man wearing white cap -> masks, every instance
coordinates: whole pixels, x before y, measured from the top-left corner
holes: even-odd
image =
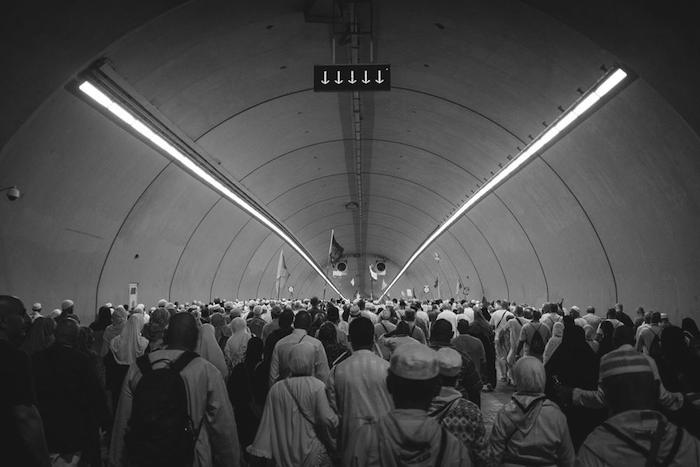
[[[656,410],[659,387],[648,359],[630,347],[624,346],[603,356],[600,363],[600,380],[605,393],[605,401],[614,415],[591,433],[580,448],[577,459],[577,465],[586,466],[651,465],[682,466],[700,465],[700,441],[692,436],[685,430],[668,421],[664,415]]]
[[[427,467],[456,466],[469,467],[471,463],[468,450],[460,440],[446,430],[434,419],[427,414],[431,401],[439,392],[439,365],[436,352],[424,345],[416,343],[399,346],[392,355],[387,380],[387,384],[396,408],[382,417],[375,423],[369,422],[360,426],[353,444],[349,446],[350,452],[344,459],[350,458],[348,465],[359,466],[376,466],[391,467],[405,465]]]
[[[75,319],[78,323],[80,322],[78,318],[74,312],[74,302],[69,299],[65,299],[61,304],[61,319],[68,318]]]
[[[28,314],[33,323],[33,321],[42,316],[41,312],[42,312],[42,304],[37,302],[32,305],[31,312]]]

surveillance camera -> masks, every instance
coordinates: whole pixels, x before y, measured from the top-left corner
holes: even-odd
[[[7,192],[7,197],[10,201],[14,201],[20,198],[21,194],[20,190],[19,189],[15,187],[11,187]]]

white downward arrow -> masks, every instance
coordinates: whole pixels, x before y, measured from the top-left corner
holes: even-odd
[[[376,81],[376,83],[380,84],[385,81],[381,78],[381,70],[378,70],[378,78],[374,81]]]
[[[364,79],[361,81],[365,84],[367,84],[371,81],[369,80],[368,79],[368,72],[366,69],[364,72]]]
[[[340,79],[341,75],[341,72],[339,71],[337,71],[337,77],[335,81],[334,81],[336,84],[340,84],[344,81]]]
[[[351,76],[349,81],[348,79],[348,83],[353,84],[354,84],[358,81],[354,79],[354,70],[351,70]]]
[[[325,85],[329,83],[330,82],[327,78],[327,71],[324,71],[323,74],[323,80],[320,82]]]

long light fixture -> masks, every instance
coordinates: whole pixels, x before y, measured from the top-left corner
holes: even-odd
[[[117,118],[178,162],[198,178],[251,215],[276,234],[289,245],[320,275],[331,288],[345,301],[345,298],[301,245],[267,216],[259,211],[250,203],[238,195],[176,147],[142,121],[131,112],[110,97],[87,79],[78,85],[78,89]]]
[[[551,125],[527,146],[497,173],[461,206],[422,243],[409,259],[379,298],[380,301],[426,248],[476,204],[503,182],[535,155],[553,141],[560,134],[576,122],[580,120],[583,115],[627,78],[628,74],[622,68],[614,68],[608,72],[573,104]]]

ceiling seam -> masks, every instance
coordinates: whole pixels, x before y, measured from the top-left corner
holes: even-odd
[[[474,221],[466,214],[463,217],[467,219],[476,229],[484,239],[489,247],[489,248],[493,254],[495,259],[498,264],[504,279],[504,281],[506,288],[506,299],[509,300],[510,298],[508,280],[505,273],[499,258],[491,244],[488,239]]]
[[[494,189],[493,194],[503,205],[508,211],[516,222],[520,227],[522,231],[529,243],[534,253],[540,268],[545,284],[546,300],[549,301],[549,287],[547,277],[542,263],[539,255],[530,237],[522,224],[518,218],[515,214],[507,204],[498,194]]]
[[[568,184],[563,179],[560,175],[549,163],[549,162],[540,155],[536,157],[542,161],[551,170],[564,186],[574,199],[580,208],[592,228],[602,250],[610,272],[613,283],[615,298],[615,302],[619,302],[618,287],[614,271],[608,254],[604,244],[590,216],[579,199]]]
[[[211,281],[210,287],[209,300],[212,301],[213,289],[214,285],[223,261],[232,245],[235,240],[245,227],[250,223],[253,218],[249,216],[249,218],[238,230],[229,243],[223,254],[220,258],[213,277]]]
[[[224,198],[220,196],[205,213],[201,218],[192,231],[189,236],[184,246],[181,251],[176,264],[173,270],[168,291],[168,300],[172,302],[172,289],[175,277],[183,256],[190,243],[190,242],[200,226],[213,209],[213,208]]]
[[[240,268],[241,274],[238,280],[238,283],[236,287],[236,296],[239,296],[240,292],[240,287],[242,282],[245,277],[245,273],[248,268],[250,263],[257,253],[260,248],[264,243],[270,236],[269,234],[263,237],[256,247],[250,249],[250,254],[246,262],[246,265],[242,268]]]
[[[145,194],[168,167],[172,165],[172,161],[168,161],[146,186],[136,199],[127,213],[124,217],[111,242],[106,254],[98,276],[95,294],[95,309],[99,308],[99,291],[102,278],[105,269],[113,248],[121,232],[130,216]]]

